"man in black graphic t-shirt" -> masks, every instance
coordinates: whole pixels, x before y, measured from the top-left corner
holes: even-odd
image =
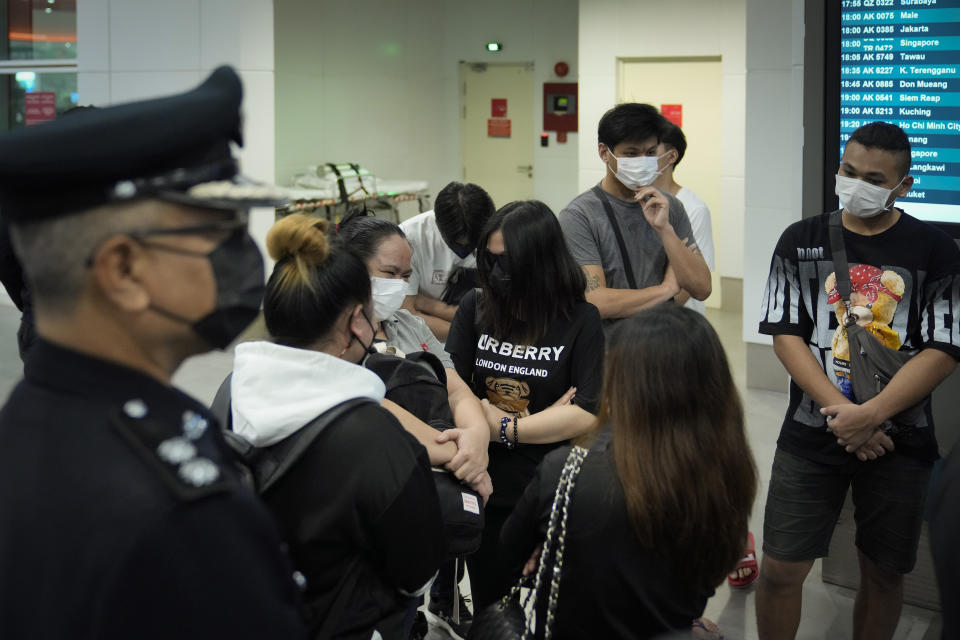
[[[850,136],[835,180],[843,212],[828,213],[792,224],[781,236],[774,253],[762,307],[760,332],[774,336],[774,349],[791,376],[789,403],[778,441],[765,511],[763,561],[757,597],[758,630],[761,638],[793,638],[799,625],[802,585],[815,559],[826,555],[832,532],[849,486],[853,491],[861,581],[854,610],[855,638],[891,638],[902,606],[902,576],[914,566],[929,473],[938,451],[929,404],[917,424],[889,436],[880,427],[892,417],[924,399],[953,370],[960,355],[960,316],[953,313],[960,285],[960,252],[948,235],[892,206],[897,197],[903,197],[912,185],[909,140],[898,126],[878,122],[863,126]],[[874,399],[858,400],[849,383],[849,347],[845,329],[839,328],[846,312],[837,287],[828,229],[831,216],[841,216],[851,283],[850,310],[859,325],[886,347],[916,354]]]

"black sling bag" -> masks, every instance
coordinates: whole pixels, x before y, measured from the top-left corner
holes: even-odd
[[[850,313],[851,284],[844,240],[841,211],[830,215],[829,228],[831,250],[838,291],[845,309],[844,319],[849,347],[851,385],[858,402],[863,403],[878,395],[898,371],[914,354],[894,350],[883,345],[872,335],[857,323],[857,316]],[[881,424],[881,430],[891,435],[899,435],[925,422],[925,409],[930,400],[929,396]]]

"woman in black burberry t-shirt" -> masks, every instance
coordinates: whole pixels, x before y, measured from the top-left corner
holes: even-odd
[[[536,200],[506,204],[490,219],[479,242],[477,263],[482,290],[465,295],[454,318],[446,345],[457,371],[483,402],[491,431],[489,472],[495,489],[486,509],[486,525],[481,549],[467,560],[475,608],[481,608],[504,595],[515,578],[502,563],[498,543],[501,527],[546,453],[572,438],[585,432],[592,426],[602,379],[603,333],[599,311],[584,298],[585,282],[583,274],[569,252],[556,217],[546,205]]]

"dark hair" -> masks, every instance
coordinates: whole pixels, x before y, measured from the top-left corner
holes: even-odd
[[[494,203],[487,192],[477,185],[469,183],[465,184],[456,181],[448,184],[439,192],[434,202],[434,209],[437,226],[445,243],[450,245],[465,237],[468,246],[477,247],[480,235],[488,221],[495,211]]]
[[[539,200],[512,202],[499,209],[488,222],[479,242],[477,268],[483,295],[479,320],[480,325],[498,339],[532,345],[543,336],[552,322],[559,318],[570,318],[575,305],[585,299],[585,276],[569,251],[557,218],[547,205]],[[489,237],[498,230],[503,234],[511,283],[508,295],[503,296],[490,286],[490,253],[487,249]]]
[[[902,177],[909,173],[911,162],[911,146],[907,135],[899,126],[885,122],[878,121],[863,125],[854,131],[847,142],[856,142],[868,149],[873,148],[893,153],[897,158],[898,169]]]
[[[675,168],[680,162],[684,156],[687,146],[687,142],[684,134],[681,128],[674,123],[664,119],[664,125],[660,135],[660,142],[676,150],[678,155],[677,159],[673,164]]]
[[[649,104],[631,103],[624,103],[616,106],[605,113],[598,124],[598,140],[611,150],[623,141],[642,141],[655,136],[659,143],[662,124],[664,119],[657,109]]]
[[[399,226],[388,220],[377,217],[365,207],[353,207],[336,227],[336,237],[366,264],[376,252],[380,244],[385,240],[395,235],[407,238]]]
[[[371,285],[367,268],[356,254],[340,243],[329,243],[325,233],[328,225],[326,220],[309,217],[302,214],[291,214],[276,222],[267,234],[267,248],[270,256],[277,261],[267,284],[264,300],[264,318],[270,334],[277,343],[294,347],[302,347],[312,344],[327,335],[345,309],[356,304],[369,305],[371,297]]]
[[[757,482],[755,463],[745,437],[743,411],[724,350],[714,329],[702,315],[669,302],[641,312],[618,323],[609,337],[605,359],[604,387],[598,424],[611,423],[613,456],[631,524],[641,544],[668,559],[674,572],[702,590],[711,590],[723,581],[743,555]]]

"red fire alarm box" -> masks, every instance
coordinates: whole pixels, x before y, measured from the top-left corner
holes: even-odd
[[[544,99],[543,130],[561,132],[576,132],[578,128],[578,83],[544,83]]]

